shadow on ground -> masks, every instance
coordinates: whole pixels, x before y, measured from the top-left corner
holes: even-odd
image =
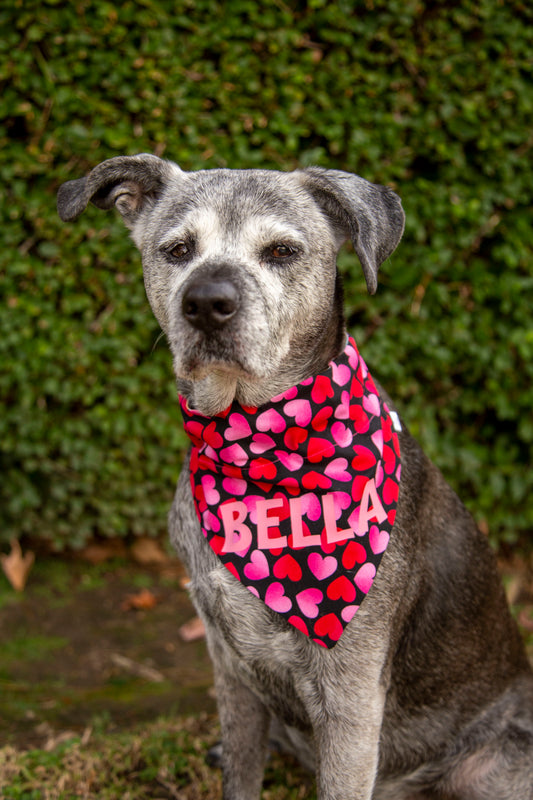
[[[183,642],[178,635],[179,628],[195,614],[180,580],[183,576],[179,567],[173,562],[162,567],[141,567],[125,560],[93,566],[75,559],[48,558],[37,562],[24,593],[14,593],[0,573],[0,747],[9,743],[20,748],[45,747],[70,731],[82,735],[86,729],[119,730],[157,717],[215,711],[211,669],[204,640]],[[135,598],[141,598],[140,608],[135,608]]]

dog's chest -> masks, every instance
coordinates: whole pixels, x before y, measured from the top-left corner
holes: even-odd
[[[289,725],[308,731],[310,723],[301,698],[301,675],[309,675],[313,656],[319,655],[309,649],[322,650],[286,623],[250,592],[228,572],[206,542],[199,527],[189,496],[185,502],[176,501],[171,518],[171,537],[180,557],[187,567],[190,578],[190,596],[199,614],[206,624],[210,653],[217,670],[222,666],[251,689],[273,713]]]

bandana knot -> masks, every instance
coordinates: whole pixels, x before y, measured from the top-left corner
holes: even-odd
[[[400,480],[399,421],[380,396],[352,337],[343,352],[323,373],[310,377],[258,408],[241,406],[237,401],[221,413],[209,418],[189,408],[184,397],[180,397],[185,429],[191,441],[190,478],[196,512],[207,541],[222,563],[246,588],[303,633],[325,647],[334,647],[371,587],[394,525]]]

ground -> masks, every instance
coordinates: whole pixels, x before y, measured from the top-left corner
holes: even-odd
[[[187,595],[183,570],[175,559],[164,557],[154,564],[140,564],[122,547],[122,557],[100,562],[93,550],[89,562],[76,555],[37,557],[23,592],[14,591],[0,572],[0,797],[7,800],[68,800],[75,797],[132,800],[180,798],[186,800],[220,797],[220,776],[205,764],[206,749],[218,736],[211,667],[203,638],[185,641],[179,632],[195,615]],[[505,582],[530,653],[533,658],[533,597],[530,564],[521,559],[505,567]],[[269,800],[295,800],[314,797],[311,779],[289,762],[271,759],[263,796]]]
[[[204,640],[183,643],[178,634],[180,627],[195,615],[181,580],[182,572],[175,563],[170,562],[162,567],[142,567],[130,560],[113,561],[95,565],[74,558],[60,559],[56,557],[37,561],[23,593],[14,593],[0,575],[0,745],[10,743],[23,748],[44,746],[50,738],[66,731],[83,732],[88,725],[120,729],[140,721],[156,719],[160,715],[187,715],[199,711],[214,713],[215,703],[212,688],[212,674]]]

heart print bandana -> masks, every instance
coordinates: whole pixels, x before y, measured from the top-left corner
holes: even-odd
[[[304,634],[328,649],[335,645],[369,591],[393,529],[400,481],[399,419],[382,400],[352,337],[343,352],[323,373],[304,380],[260,407],[244,407],[235,401],[228,409],[210,418],[190,409],[185,399],[180,397],[185,429],[191,441],[190,481],[197,514],[206,540],[224,565],[245,587]]]

